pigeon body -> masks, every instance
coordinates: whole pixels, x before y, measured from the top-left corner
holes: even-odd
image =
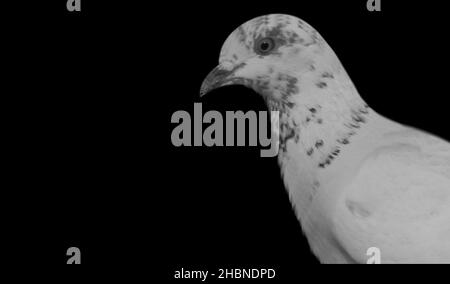
[[[417,129],[394,122],[378,114],[364,102],[334,52],[316,30],[302,20],[289,15],[273,14],[256,18],[245,23],[234,31],[226,40],[220,53],[219,64],[206,78],[201,89],[202,94],[224,85],[241,84],[252,88],[264,97],[269,108],[280,112],[279,128],[280,150],[278,156],[282,176],[292,204],[313,253],[324,263],[367,263],[367,250],[372,247],[380,248],[382,263],[450,263],[450,144],[442,139]]]

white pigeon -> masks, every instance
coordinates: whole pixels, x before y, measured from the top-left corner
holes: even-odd
[[[226,39],[220,54],[219,64],[204,81],[201,90],[202,95],[223,85],[242,84],[252,88],[264,97],[270,109],[280,111],[280,149],[278,157],[282,175],[289,196],[312,251],[322,263],[367,263],[371,247],[379,249],[381,263],[450,263],[450,144],[442,139],[424,132],[392,121],[378,114],[364,102],[334,52],[314,28],[296,17],[280,14],[271,14],[250,20],[238,28]]]

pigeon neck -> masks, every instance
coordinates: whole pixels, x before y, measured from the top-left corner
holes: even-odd
[[[269,102],[270,109],[280,111],[279,131],[280,143],[279,158],[281,162],[294,154],[310,167],[321,169],[328,167],[339,155],[342,147],[346,147],[367,121],[370,110],[368,106],[361,98],[349,79],[345,80],[348,84],[344,85],[328,74],[328,81],[323,81],[320,85],[326,84],[329,88],[317,89],[317,82],[309,78],[303,82],[313,82],[315,86],[303,84],[304,90],[303,94],[301,88],[299,93],[283,100],[278,100]]]
[[[344,147],[349,147],[358,134],[362,135],[363,128],[368,127],[367,123],[372,120],[373,111],[358,96],[340,103],[338,108],[335,103],[327,103],[319,99],[313,100],[301,100],[301,96],[297,95],[298,99],[292,98],[289,103],[279,101],[269,103],[271,109],[280,111],[279,126],[279,147],[278,160],[280,165],[282,177],[296,212],[300,216],[306,216],[315,195],[321,187],[321,171],[327,168],[340,158]],[[301,219],[303,227],[307,226],[307,217]]]

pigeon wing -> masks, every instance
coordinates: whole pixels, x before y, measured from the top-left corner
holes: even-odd
[[[379,247],[384,262],[443,262],[450,263],[450,144],[431,135],[414,132],[395,137],[396,142],[390,145],[377,148],[363,162],[356,176],[348,185],[338,203],[337,211],[334,216],[333,227],[338,240],[351,256],[358,262],[365,262],[367,249],[371,247]]]

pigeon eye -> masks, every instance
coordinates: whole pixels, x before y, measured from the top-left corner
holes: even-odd
[[[275,46],[274,42],[272,38],[264,38],[257,42],[256,49],[257,53],[264,55],[268,53],[273,50],[274,46]]]

